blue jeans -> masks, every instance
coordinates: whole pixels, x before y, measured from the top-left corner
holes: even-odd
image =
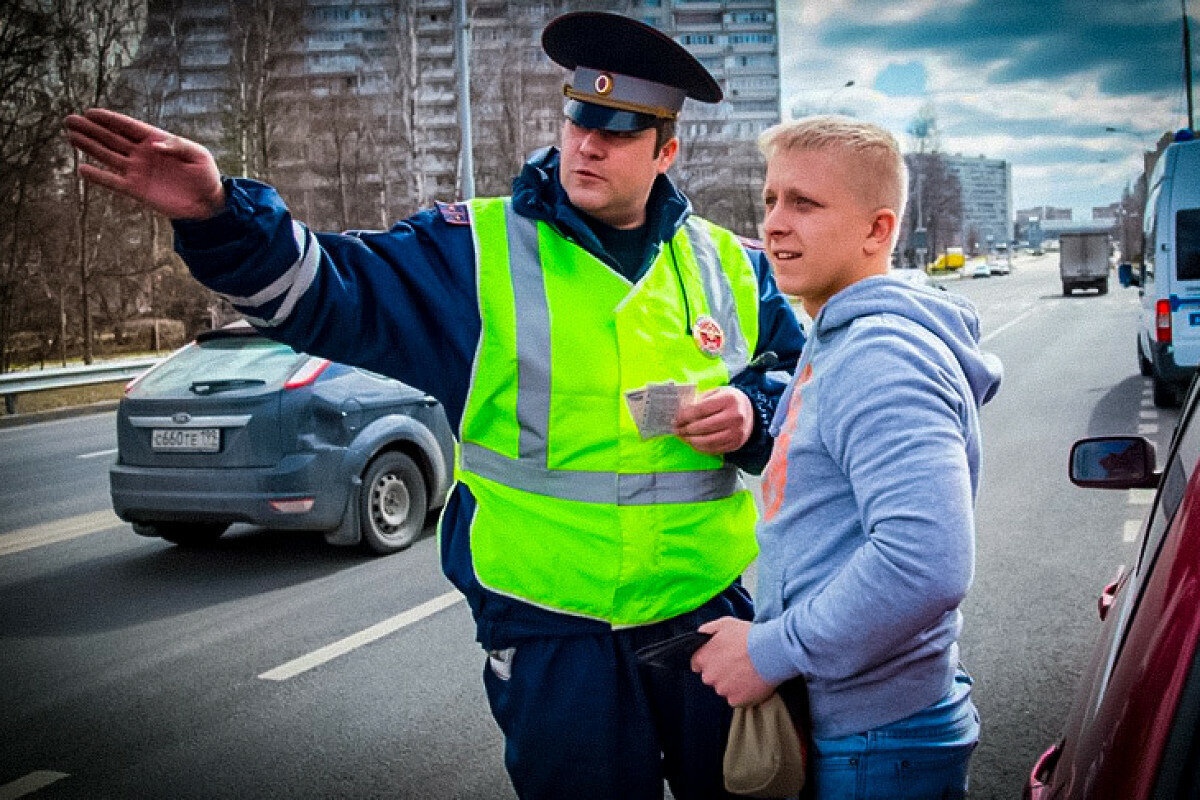
[[[969,759],[980,735],[979,716],[970,698],[972,679],[960,668],[951,692],[937,703],[902,720],[862,733],[834,739],[814,739],[809,777],[814,781],[816,800],[960,800],[966,796]]]

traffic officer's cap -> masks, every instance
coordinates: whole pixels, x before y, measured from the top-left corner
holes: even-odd
[[[543,31],[542,46],[547,55],[556,63],[574,72],[571,82],[563,86],[568,99],[564,110],[566,115],[582,127],[615,131],[637,131],[650,127],[658,119],[675,119],[687,97],[706,103],[720,103],[723,95],[720,87],[703,65],[682,46],[655,28],[621,15],[601,12],[577,12],[563,15],[551,21]]]

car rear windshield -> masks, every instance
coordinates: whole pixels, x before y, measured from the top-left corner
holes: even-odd
[[[1177,211],[1176,218],[1177,275],[1180,280],[1193,280],[1200,279],[1200,209],[1188,209]]]
[[[227,337],[218,337],[192,344],[174,354],[145,376],[131,391],[131,395],[148,396],[167,394],[210,394],[216,389],[240,389],[281,384],[304,357],[287,346],[261,337],[240,335]]]

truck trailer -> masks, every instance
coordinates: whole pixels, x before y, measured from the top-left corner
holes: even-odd
[[[1108,289],[1111,250],[1108,231],[1082,230],[1078,231],[1064,231],[1059,234],[1060,250],[1060,274],[1064,296],[1070,295],[1075,289],[1094,288],[1101,294],[1105,294]]]

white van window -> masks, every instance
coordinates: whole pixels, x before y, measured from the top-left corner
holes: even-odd
[[[1146,203],[1143,219],[1143,250],[1142,267],[1143,283],[1154,280],[1155,251],[1157,244],[1157,219],[1158,201],[1161,191],[1161,181],[1154,183]],[[1156,166],[1155,174],[1159,175],[1160,171]],[[1164,160],[1160,158],[1160,164]]]
[[[1180,280],[1195,280],[1200,279],[1200,209],[1187,209],[1178,211],[1176,215],[1176,230],[1175,241],[1177,253],[1177,275]]]

